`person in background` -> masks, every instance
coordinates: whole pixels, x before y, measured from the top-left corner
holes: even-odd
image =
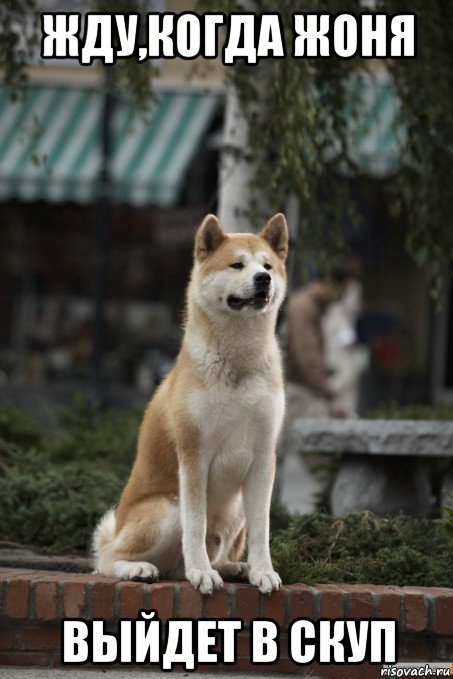
[[[325,342],[327,367],[329,375],[329,383],[339,401],[344,405],[348,417],[356,417],[358,413],[358,408],[360,380],[361,375],[367,367],[369,360],[367,348],[358,342],[357,329],[358,318],[362,311],[363,306],[362,297],[362,287],[359,281],[351,278],[341,299],[331,304],[323,317],[323,327]]]
[[[287,309],[287,428],[295,418],[346,417],[348,413],[345,405],[338,397],[329,379],[327,368],[323,324],[323,317],[329,306],[336,299],[341,299],[353,275],[346,269],[336,269],[329,280],[316,280],[298,289],[290,296]]]
[[[287,385],[286,386],[286,418],[278,449],[276,477],[274,488],[274,498],[282,503],[292,511],[302,513],[313,508],[315,495],[319,487],[319,482],[312,473],[305,459],[300,456],[291,439],[292,422],[300,418],[316,418],[345,417],[348,413],[346,407],[336,394],[330,382],[327,370],[323,326],[323,317],[330,304],[343,295],[352,276],[348,270],[339,269],[334,271],[330,280],[319,279],[297,289],[289,297],[286,312],[285,332]]]

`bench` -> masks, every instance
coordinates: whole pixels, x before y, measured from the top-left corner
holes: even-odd
[[[434,499],[427,473],[420,461],[424,458],[453,457],[453,422],[398,420],[374,420],[354,419],[340,420],[318,419],[299,419],[294,422],[290,432],[291,445],[301,453],[330,454],[342,454],[342,460],[331,491],[331,509],[333,514],[339,516],[354,510],[368,510],[380,515],[390,515],[402,512],[421,517],[429,515],[433,511]],[[453,467],[451,463],[442,482],[441,493],[442,509],[453,504]]]

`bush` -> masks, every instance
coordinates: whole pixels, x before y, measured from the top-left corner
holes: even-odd
[[[453,404],[440,402],[434,405],[428,404],[420,404],[402,405],[393,400],[382,402],[377,408],[368,412],[365,416],[371,419],[391,419],[430,420],[449,421],[453,420]]]
[[[52,458],[57,462],[72,459],[78,462],[87,461],[101,465],[105,463],[109,466],[112,464],[123,463],[129,464],[134,457],[137,434],[141,415],[138,410],[119,413],[110,409],[102,409],[98,404],[91,404],[82,398],[77,398],[71,408],[61,408],[58,413],[58,421],[63,431],[50,443],[49,451]]]
[[[71,409],[62,409],[59,414],[60,432],[46,438],[36,424],[7,406],[0,406],[0,514],[8,519],[0,524],[0,539],[36,544],[50,551],[75,550],[87,550],[95,523],[112,504],[116,503],[129,474],[134,454],[135,441],[140,415],[136,412],[121,414],[91,406],[79,399]]]
[[[351,514],[340,519],[321,513],[315,513],[293,517],[286,527],[274,533],[271,544],[275,566],[285,582],[325,583],[330,582],[356,582],[380,584],[387,583],[396,585],[453,586],[453,573],[444,565],[453,561],[453,541],[450,531],[452,522],[432,519],[416,519],[403,515],[387,519],[381,519],[367,512]]]

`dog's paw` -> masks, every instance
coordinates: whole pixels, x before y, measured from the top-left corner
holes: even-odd
[[[231,579],[247,579],[249,572],[249,567],[247,563],[243,562],[226,562],[218,567],[218,570],[221,576],[226,580]]]
[[[155,582],[159,576],[159,572],[156,566],[148,562],[137,562],[123,560],[119,561],[116,561],[113,566],[114,576],[124,579],[151,582]]]
[[[280,576],[274,571],[270,569],[263,571],[252,568],[250,568],[248,577],[251,584],[257,586],[260,591],[264,594],[270,594],[272,591],[277,590],[281,587],[282,583]]]
[[[213,569],[204,570],[193,568],[186,569],[186,577],[193,587],[199,590],[202,594],[211,595],[214,589],[219,589],[223,587],[223,580],[217,571]]]

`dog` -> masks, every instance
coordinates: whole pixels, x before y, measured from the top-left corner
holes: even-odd
[[[269,547],[269,514],[275,467],[275,450],[284,415],[284,391],[281,358],[276,336],[277,314],[286,293],[285,261],[288,249],[288,232],[285,216],[277,213],[259,234],[225,233],[215,215],[207,215],[196,233],[193,270],[187,292],[185,330],[181,348],[173,369],[157,389],[145,413],[140,429],[135,463],[117,508],[110,510],[100,521],[92,538],[96,571],[102,574],[125,579],[155,581],[158,577],[186,579],[204,595],[223,586],[223,579],[247,579],[265,594],[281,587],[281,579],[273,569]],[[248,563],[240,561],[248,532]]]

